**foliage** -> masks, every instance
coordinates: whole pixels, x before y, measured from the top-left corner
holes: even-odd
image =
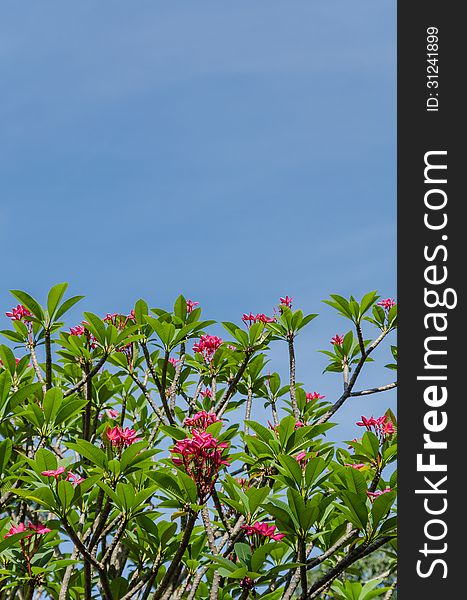
[[[106,599],[262,599],[334,597],[367,599],[389,593],[379,582],[355,582],[355,568],[375,553],[394,554],[396,534],[396,472],[389,466],[396,458],[397,420],[390,410],[378,418],[364,417],[355,427],[361,433],[343,449],[330,440],[331,419],[350,397],[395,388],[395,383],[370,390],[355,390],[359,376],[376,349],[397,326],[397,305],[371,292],[358,301],[334,295],[326,302],[351,323],[350,332],[332,337],[332,350],[323,351],[329,360],[326,371],[343,375],[343,394],[332,403],[316,392],[307,392],[295,378],[295,337],[317,317],[292,308],[292,298],[282,298],[273,316],[244,314],[241,323],[223,322],[226,339],[207,333],[215,321],[203,319],[199,304],[179,295],[171,311],[150,307],[140,299],[128,315],[84,313],[84,321],[67,330],[61,318],[82,298],[78,296],[64,300],[67,284],[58,284],[51,289],[44,305],[19,289],[12,292],[19,305],[7,313],[12,326],[2,332],[10,344],[0,346],[0,598]],[[267,373],[266,364],[271,344],[286,342],[289,353],[289,382],[283,383],[278,373]],[[262,423],[252,419],[252,404],[264,403]],[[362,324],[370,329],[368,340],[363,337]]]

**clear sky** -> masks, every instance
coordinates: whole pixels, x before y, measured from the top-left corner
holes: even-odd
[[[12,305],[7,289],[22,288],[41,299],[52,284],[69,280],[71,292],[87,295],[80,308],[100,313],[129,310],[140,296],[152,306],[169,306],[180,292],[200,302],[210,317],[238,322],[243,312],[270,312],[281,294],[295,296],[295,307],[321,314],[298,340],[298,379],[333,400],[341,386],[339,375],[321,374],[326,362],[316,349],[329,347],[329,337],[344,329],[344,322],[320,301],[331,293],[360,296],[375,288],[385,297],[396,295],[395,98],[395,2],[300,1],[183,1],[141,0],[134,2],[111,0],[68,2],[45,0],[33,3],[16,2],[0,4],[0,226],[2,246],[0,305],[7,311]],[[354,401],[341,412],[340,436],[355,437],[355,418],[367,413],[379,414],[395,401],[392,392]],[[375,386],[392,381],[392,372],[373,365],[363,383]],[[287,355],[275,344],[271,369],[282,369]]]

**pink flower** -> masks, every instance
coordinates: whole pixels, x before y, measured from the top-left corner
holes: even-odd
[[[105,322],[110,323],[120,330],[120,331],[124,329],[128,323],[128,321],[136,321],[135,313],[133,308],[128,315],[122,315],[118,313],[107,313],[103,320]]]
[[[67,475],[66,480],[71,482],[72,484],[77,485],[81,484],[85,479],[79,476],[74,474],[70,471]]]
[[[301,452],[297,454],[296,459],[302,467],[306,465],[307,461],[307,452],[303,451],[301,451]]]
[[[376,425],[376,421],[373,417],[367,418],[363,416],[361,417],[362,421],[356,423],[357,426],[364,426],[369,430],[374,426]]]
[[[9,530],[9,533],[5,534],[4,538],[7,538],[18,533],[21,533],[27,531],[27,529],[24,523],[19,523],[19,525],[17,526],[11,526]]]
[[[354,469],[359,470],[364,467],[365,467],[365,464],[363,463],[360,463],[356,464],[346,464],[343,466],[352,467]]]
[[[201,396],[203,396],[203,398],[212,398],[212,391],[210,389],[206,388],[206,389],[200,392]]]
[[[191,313],[195,307],[199,305],[199,302],[195,302],[190,299],[187,299],[186,302],[186,309],[187,313]]]
[[[293,307],[292,306],[293,297],[289,297],[287,294],[285,297],[280,297],[280,304],[289,308]]]
[[[204,410],[197,413],[191,418],[187,417],[184,421],[185,425],[192,428],[194,430],[201,431],[205,431],[209,425],[216,422],[220,422],[215,413],[208,413]]]
[[[357,426],[364,426],[369,432],[373,429],[375,434],[379,437],[381,442],[382,442],[387,435],[395,434],[395,429],[393,423],[386,418],[388,416],[384,415],[375,419],[373,416],[369,418],[362,416],[362,421],[356,423]]]
[[[279,541],[286,536],[285,534],[275,533],[276,527],[274,524],[269,525],[265,523],[256,522],[253,526],[245,525],[240,527],[245,531],[245,535],[254,537],[256,541],[260,544],[266,541],[267,537],[268,538],[273,541]]]
[[[171,357],[173,358],[169,358],[168,361],[174,368],[176,368],[178,363],[179,363],[180,359],[178,359]]]
[[[113,419],[117,419],[118,418],[120,414],[119,411],[118,411],[114,409],[109,409],[105,411],[109,417]]]
[[[52,530],[44,526],[43,524],[39,523],[35,525],[29,522],[28,527],[29,529],[33,530],[36,534],[40,535],[44,535],[47,533],[51,532]]]
[[[206,361],[211,361],[216,351],[222,343],[222,339],[216,336],[203,335],[197,343],[193,347],[193,352],[202,354],[202,355]]]
[[[59,476],[60,475],[65,472],[65,467],[61,466],[54,470],[48,470],[41,472],[41,475],[48,477],[53,477],[57,480]]]
[[[295,429],[300,428],[305,426],[305,424],[299,420],[297,420],[295,424]]]
[[[378,497],[385,493],[391,492],[392,491],[391,488],[387,487],[383,490],[376,490],[375,492],[367,491],[366,493],[368,497],[372,501]]]
[[[93,349],[97,347],[97,341],[95,337],[86,329],[87,322],[82,320],[82,325],[78,325],[70,328],[69,336],[81,336],[86,335],[88,339],[90,348]]]
[[[129,446],[134,443],[138,440],[136,431],[127,427],[123,429],[118,425],[113,428],[108,428],[106,432],[106,437],[111,441],[112,446],[116,447],[121,448],[125,446]]]
[[[337,334],[332,338],[331,339],[331,344],[336,345],[336,344],[340,346],[341,346],[344,340],[344,336],[342,335]]]
[[[85,330],[84,326],[80,325],[76,325],[78,326],[72,327],[70,329],[70,335],[73,336],[81,336],[85,334]]]
[[[6,312],[5,315],[10,318],[11,318],[12,321],[17,320],[22,320],[23,318],[30,317],[32,316],[31,312],[27,309],[21,304],[18,304],[16,308],[12,308],[11,312]]]
[[[249,321],[249,324],[259,322],[266,323],[270,323],[275,322],[275,320],[277,319],[268,317],[263,313],[254,314],[251,312],[248,314],[244,313],[242,317],[242,319],[245,324]]]
[[[388,435],[394,434],[395,432],[394,426],[392,422],[388,421],[389,422],[384,423],[381,429],[382,432],[385,436]]]
[[[205,431],[199,431],[193,428],[192,437],[177,441],[173,448],[169,451],[173,454],[172,461],[177,466],[183,466],[187,474],[193,479],[197,486],[198,494],[201,503],[203,503],[211,494],[218,476],[219,471],[223,465],[229,466],[230,462],[222,457],[223,452],[228,446],[228,442],[221,442],[212,436],[212,434]]]
[[[10,527],[9,532],[3,538],[7,538],[18,533],[22,533],[28,530],[32,531],[37,535],[44,535],[52,530],[39,523],[37,524],[29,523],[27,529],[24,522],[18,524],[18,526],[14,526]],[[31,537],[34,534],[29,534],[31,535],[26,536],[26,539]],[[19,544],[22,544],[21,540]]]
[[[306,398],[307,402],[313,401],[316,400],[324,399],[326,397],[323,395],[321,395],[317,392],[309,392],[307,393],[306,394]]]
[[[393,299],[387,298],[388,299],[384,299],[376,304],[382,307],[386,310],[389,311],[396,303]]]

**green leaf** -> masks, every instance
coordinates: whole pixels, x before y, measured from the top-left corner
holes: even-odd
[[[297,484],[300,488],[302,481],[302,469],[300,465],[296,459],[290,456],[281,453],[278,457],[278,461],[290,476]]]
[[[341,492],[341,496],[344,502],[344,506],[349,509],[353,517],[351,520],[355,525],[364,530],[368,521],[368,510],[366,505],[358,495],[352,492],[347,492],[343,491],[345,492]],[[338,508],[342,509],[341,505],[337,505]]]
[[[59,283],[52,287],[48,293],[47,304],[47,308],[49,316],[50,321],[52,321],[56,310],[63,297],[64,294],[68,286],[68,283]]]
[[[98,316],[94,314],[89,312],[85,312],[84,316],[87,323],[86,327],[96,338],[103,346],[105,343],[106,332],[104,323]]]
[[[305,480],[307,487],[310,487],[326,468],[326,462],[320,457],[309,459],[306,465],[305,472]]]
[[[65,301],[58,309],[55,315],[55,319],[57,319],[57,320],[69,310],[78,302],[84,298],[84,296],[78,295],[70,298]]]
[[[68,448],[75,450],[84,457],[91,461],[93,464],[102,468],[106,468],[107,462],[107,458],[104,452],[89,442],[85,440],[80,439],[73,443],[70,442],[67,444]]]
[[[60,408],[63,400],[63,394],[60,388],[50,388],[46,393],[43,402],[43,407],[46,424],[52,423],[54,419]]]
[[[282,446],[285,447],[288,440],[295,430],[296,419],[292,416],[288,416],[281,420],[278,428],[279,438]]]
[[[42,309],[38,302],[28,294],[20,290],[10,290],[11,294],[35,316],[39,321],[44,322],[44,314]]]
[[[364,449],[368,456],[375,460],[376,460],[379,454],[379,441],[377,437],[374,433],[370,431],[366,431],[362,438],[361,443]]]
[[[175,316],[179,318],[184,322],[185,322],[187,311],[186,304],[186,300],[183,295],[181,295],[176,299],[174,307],[174,312]]]
[[[234,546],[235,552],[238,558],[245,564],[249,566],[252,554],[251,548],[248,544],[242,543],[236,543]]]
[[[383,518],[390,509],[395,500],[396,496],[396,492],[386,492],[377,497],[373,502],[371,512],[372,516],[373,528],[376,529]]]

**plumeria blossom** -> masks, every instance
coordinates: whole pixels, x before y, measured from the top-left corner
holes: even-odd
[[[81,336],[85,334],[85,330],[84,326],[80,325],[76,325],[78,326],[72,327],[70,329],[70,335],[73,336]]]
[[[204,398],[212,398],[212,391],[208,388],[207,388],[199,393]]]
[[[76,475],[70,471],[70,472],[67,473],[66,480],[71,482],[74,485],[78,485],[85,481],[85,478],[83,478],[78,475]]]
[[[31,523],[28,524],[28,529],[33,530],[36,534],[40,535],[44,535],[52,531],[51,529],[47,527],[40,523],[35,524]]]
[[[126,446],[129,446],[138,440],[136,430],[127,427],[123,429],[119,426],[115,426],[115,427],[107,429],[106,434],[107,438],[111,443],[113,447],[122,448]]]
[[[201,503],[205,502],[211,494],[218,476],[219,471],[223,465],[229,466],[230,462],[222,457],[223,452],[228,446],[228,442],[221,442],[217,439],[213,437],[211,433],[194,430],[191,438],[187,438],[178,441],[170,451],[173,455],[172,460],[175,466],[183,466],[186,472],[193,480],[197,486],[199,499]]]
[[[377,490],[374,492],[367,490],[366,494],[371,501],[373,501],[378,497],[393,490],[389,487],[387,487],[383,490]]]
[[[120,414],[119,411],[118,411],[114,409],[107,409],[106,412],[109,417],[113,419],[117,419],[118,418]]]
[[[216,422],[220,422],[215,413],[208,413],[204,410],[197,413],[192,417],[188,417],[184,420],[184,424],[189,427],[193,430],[201,431],[205,431],[209,425]]]
[[[136,320],[134,309],[127,315],[122,315],[118,313],[107,313],[103,320],[105,322],[110,323],[120,330],[123,330],[130,320],[133,324]]]
[[[276,321],[276,319],[274,318],[269,317],[263,313],[254,314],[251,312],[248,314],[244,313],[242,317],[242,321],[246,324],[248,323],[250,325],[253,323],[259,322],[266,323],[271,323]]]
[[[325,396],[320,394],[317,392],[307,392],[306,395],[306,401],[308,402],[316,400],[324,399],[326,397]]]
[[[344,466],[350,467],[354,469],[359,470],[366,466],[365,463],[360,463],[356,464],[345,464]]]
[[[97,341],[93,334],[90,333],[86,328],[87,322],[83,320],[81,325],[76,325],[75,327],[71,327],[69,335],[71,336],[75,336],[79,337],[84,335],[87,336],[91,350],[97,347]]]
[[[186,310],[188,314],[192,312],[193,311],[195,307],[199,305],[199,302],[193,301],[191,299],[187,299],[186,302]]]
[[[293,307],[292,306],[293,297],[289,297],[287,294],[285,297],[280,297],[280,304],[289,308]]]
[[[11,319],[12,321],[17,320],[19,321],[24,319],[27,320],[27,317],[31,317],[32,316],[31,312],[27,309],[22,304],[18,304],[16,308],[12,308],[10,312],[6,312],[5,315]]]
[[[168,359],[168,361],[175,369],[180,361],[180,359],[177,359],[173,357],[172,357]]]
[[[273,524],[271,524],[256,522],[253,526],[245,525],[240,527],[245,531],[245,535],[251,537],[260,545],[268,540],[275,541],[279,541],[285,537],[285,534],[279,533],[275,533],[277,527]]]
[[[53,477],[57,480],[59,476],[65,472],[65,467],[61,466],[54,470],[46,470],[42,472],[41,471],[41,475],[48,477]]]
[[[388,419],[386,415],[376,418],[372,416],[368,418],[364,416],[361,417],[362,420],[356,423],[357,426],[364,427],[369,431],[373,430],[376,435],[382,440],[387,436],[395,433],[395,429],[393,423]]]
[[[299,452],[295,458],[296,458],[297,462],[299,462],[300,466],[304,467],[307,463],[307,452],[303,451]]]
[[[25,532],[30,530],[39,535],[44,535],[52,530],[39,523],[37,524],[29,523],[27,528],[23,521],[16,526],[11,526],[8,533],[3,537],[6,538],[10,537],[16,534]],[[31,533],[27,538],[31,537],[33,534]]]
[[[390,298],[388,298],[380,301],[376,304],[382,307],[387,311],[389,311],[392,307],[396,305],[396,301]]]
[[[331,339],[330,343],[333,345],[336,345],[341,346],[344,340],[344,336],[342,335],[337,334]]]
[[[295,429],[297,429],[305,426],[305,425],[302,421],[298,420],[297,420],[295,424]]]
[[[214,354],[219,347],[222,343],[222,339],[216,336],[202,335],[197,343],[194,344],[193,349],[194,353],[200,353],[204,358],[208,362],[212,361]]]

